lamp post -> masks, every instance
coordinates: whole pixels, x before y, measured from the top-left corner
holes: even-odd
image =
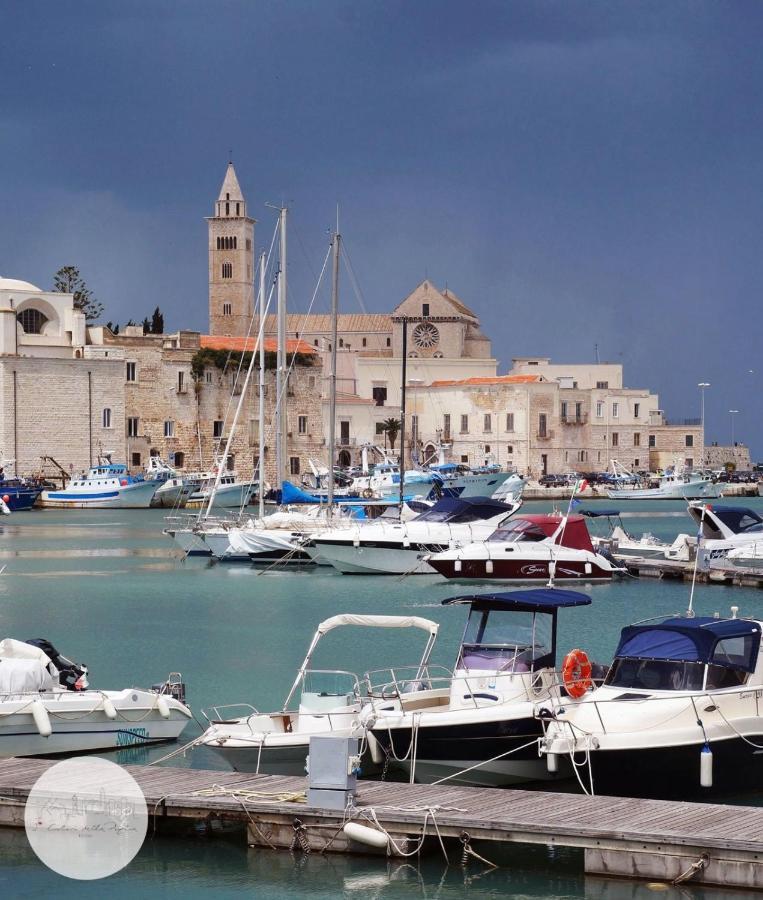
[[[734,446],[734,416],[739,413],[739,409],[730,409],[729,411],[731,422],[731,441],[732,453]]]
[[[697,385],[701,393],[701,436],[702,444],[701,448],[700,465],[705,466],[705,389],[711,386],[710,383],[702,382]]]

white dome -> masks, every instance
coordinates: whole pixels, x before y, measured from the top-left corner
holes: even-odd
[[[26,281],[8,278],[4,278],[0,276],[0,290],[8,290],[34,292],[41,292],[41,289]]]

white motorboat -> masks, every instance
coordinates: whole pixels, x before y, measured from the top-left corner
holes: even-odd
[[[483,497],[466,499],[446,497],[437,502],[432,508],[404,523],[379,520],[350,528],[336,529],[316,535],[305,542],[305,549],[312,557],[329,563],[340,572],[347,574],[431,574],[435,571],[424,557],[454,543],[484,539],[519,508],[521,501],[509,504]]]
[[[700,787],[760,784],[763,773],[763,712],[759,704],[763,687],[763,656],[760,652],[761,621],[736,617],[736,608],[732,606],[732,617],[671,617],[623,628],[613,663],[603,685],[572,704],[547,705],[540,713],[547,725],[542,747],[554,769],[560,759],[575,758],[581,786],[588,792],[613,792],[619,795],[643,794],[657,796],[696,792]]]
[[[151,456],[146,467],[145,476],[146,480],[151,480],[158,483],[155,493],[151,501],[151,507],[180,508],[185,505],[187,494],[184,489],[185,485],[184,480],[176,471],[158,456]]]
[[[656,499],[673,500],[690,500],[713,499],[721,496],[723,485],[715,480],[713,473],[695,470],[679,471],[674,468],[668,470],[658,478],[656,487],[641,487],[623,486],[607,491],[608,498],[619,502],[625,500],[652,500]]]
[[[177,739],[193,715],[182,701],[184,690],[179,674],[173,673],[167,682],[152,689],[95,690],[87,686],[87,669],[63,657],[47,641],[25,642],[6,639],[0,642],[0,758],[23,756],[66,754],[138,746]]]
[[[87,474],[72,478],[64,489],[43,490],[38,500],[39,506],[57,508],[148,508],[159,484],[154,481],[147,481],[141,476],[131,476],[125,465],[107,462],[91,467]]]
[[[609,580],[622,570],[594,550],[584,519],[581,515],[523,514],[497,526],[491,534],[466,544],[428,555],[426,559],[431,568],[451,580],[507,581],[520,583],[538,581],[592,581]]]
[[[609,525],[609,532],[605,535],[591,534],[591,541],[596,552],[618,558],[628,557],[684,560],[688,562],[691,558],[692,548],[695,543],[695,538],[682,532],[670,543],[661,540],[647,531],[638,537],[631,534],[625,529],[619,510],[610,509],[580,510],[580,514],[591,520],[606,519]]]
[[[207,506],[214,492],[212,506],[223,508],[242,508],[248,505],[252,496],[257,491],[257,481],[240,481],[235,472],[226,472],[218,477],[216,471],[212,471],[187,476],[185,489],[186,495],[185,505],[189,508],[202,508]]]
[[[363,737],[366,732],[358,717],[365,698],[357,674],[342,670],[321,670],[311,668],[312,658],[321,637],[339,626],[358,626],[376,628],[417,628],[427,633],[427,639],[421,660],[410,677],[410,685],[419,685],[429,678],[428,663],[438,631],[438,623],[416,616],[383,616],[345,614],[332,617],[319,625],[281,711],[263,715],[247,704],[215,707],[206,715],[210,724],[197,743],[214,751],[223,758],[237,771],[289,775],[304,775],[310,736],[317,734]],[[248,711],[242,716],[230,717],[229,713],[244,708]],[[299,693],[297,708],[290,708],[291,701]]]
[[[469,614],[453,674],[442,687],[431,687],[427,695],[407,692],[408,684],[393,681],[371,689],[372,697],[361,714],[391,768],[402,770],[412,782],[431,782],[446,777],[450,784],[501,786],[522,782],[548,780],[570,774],[564,767],[551,773],[538,753],[538,742],[543,733],[541,722],[533,716],[537,702],[562,697],[561,679],[556,669],[557,641],[557,617],[559,609],[589,605],[592,600],[583,593],[554,589],[542,589],[459,597],[443,600],[444,604],[469,604]],[[375,672],[366,677],[372,683]]]
[[[478,496],[489,497],[507,502],[520,500],[526,481],[515,472],[504,472],[497,469],[488,468],[484,471],[477,471],[463,464],[443,463],[429,467],[443,480],[441,484],[433,486],[432,492],[440,495],[465,498]]]
[[[697,557],[700,568],[707,571],[715,564],[724,564],[731,551],[738,549],[742,550],[763,544],[763,516],[748,507],[695,503],[689,505],[688,512],[698,527]]]

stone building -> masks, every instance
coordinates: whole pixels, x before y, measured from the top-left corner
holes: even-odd
[[[0,457],[15,460],[16,472],[27,473],[39,471],[42,456],[52,456],[67,472],[80,472],[96,461],[99,453],[110,452],[117,458],[124,458],[125,448],[124,367],[119,350],[105,350],[88,345],[84,313],[75,308],[73,294],[43,291],[28,282],[0,277]]]
[[[721,446],[715,443],[705,447],[705,465],[709,468],[715,470],[727,468],[736,471],[751,471],[752,463],[749,447],[736,441],[733,446],[729,445]]]

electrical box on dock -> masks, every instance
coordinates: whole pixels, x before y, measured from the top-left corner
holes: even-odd
[[[308,789],[307,796],[308,806],[329,809],[345,809],[350,799],[355,793],[360,765],[360,759],[358,753],[358,738],[353,738],[327,735],[311,736],[309,743],[308,770]]]

